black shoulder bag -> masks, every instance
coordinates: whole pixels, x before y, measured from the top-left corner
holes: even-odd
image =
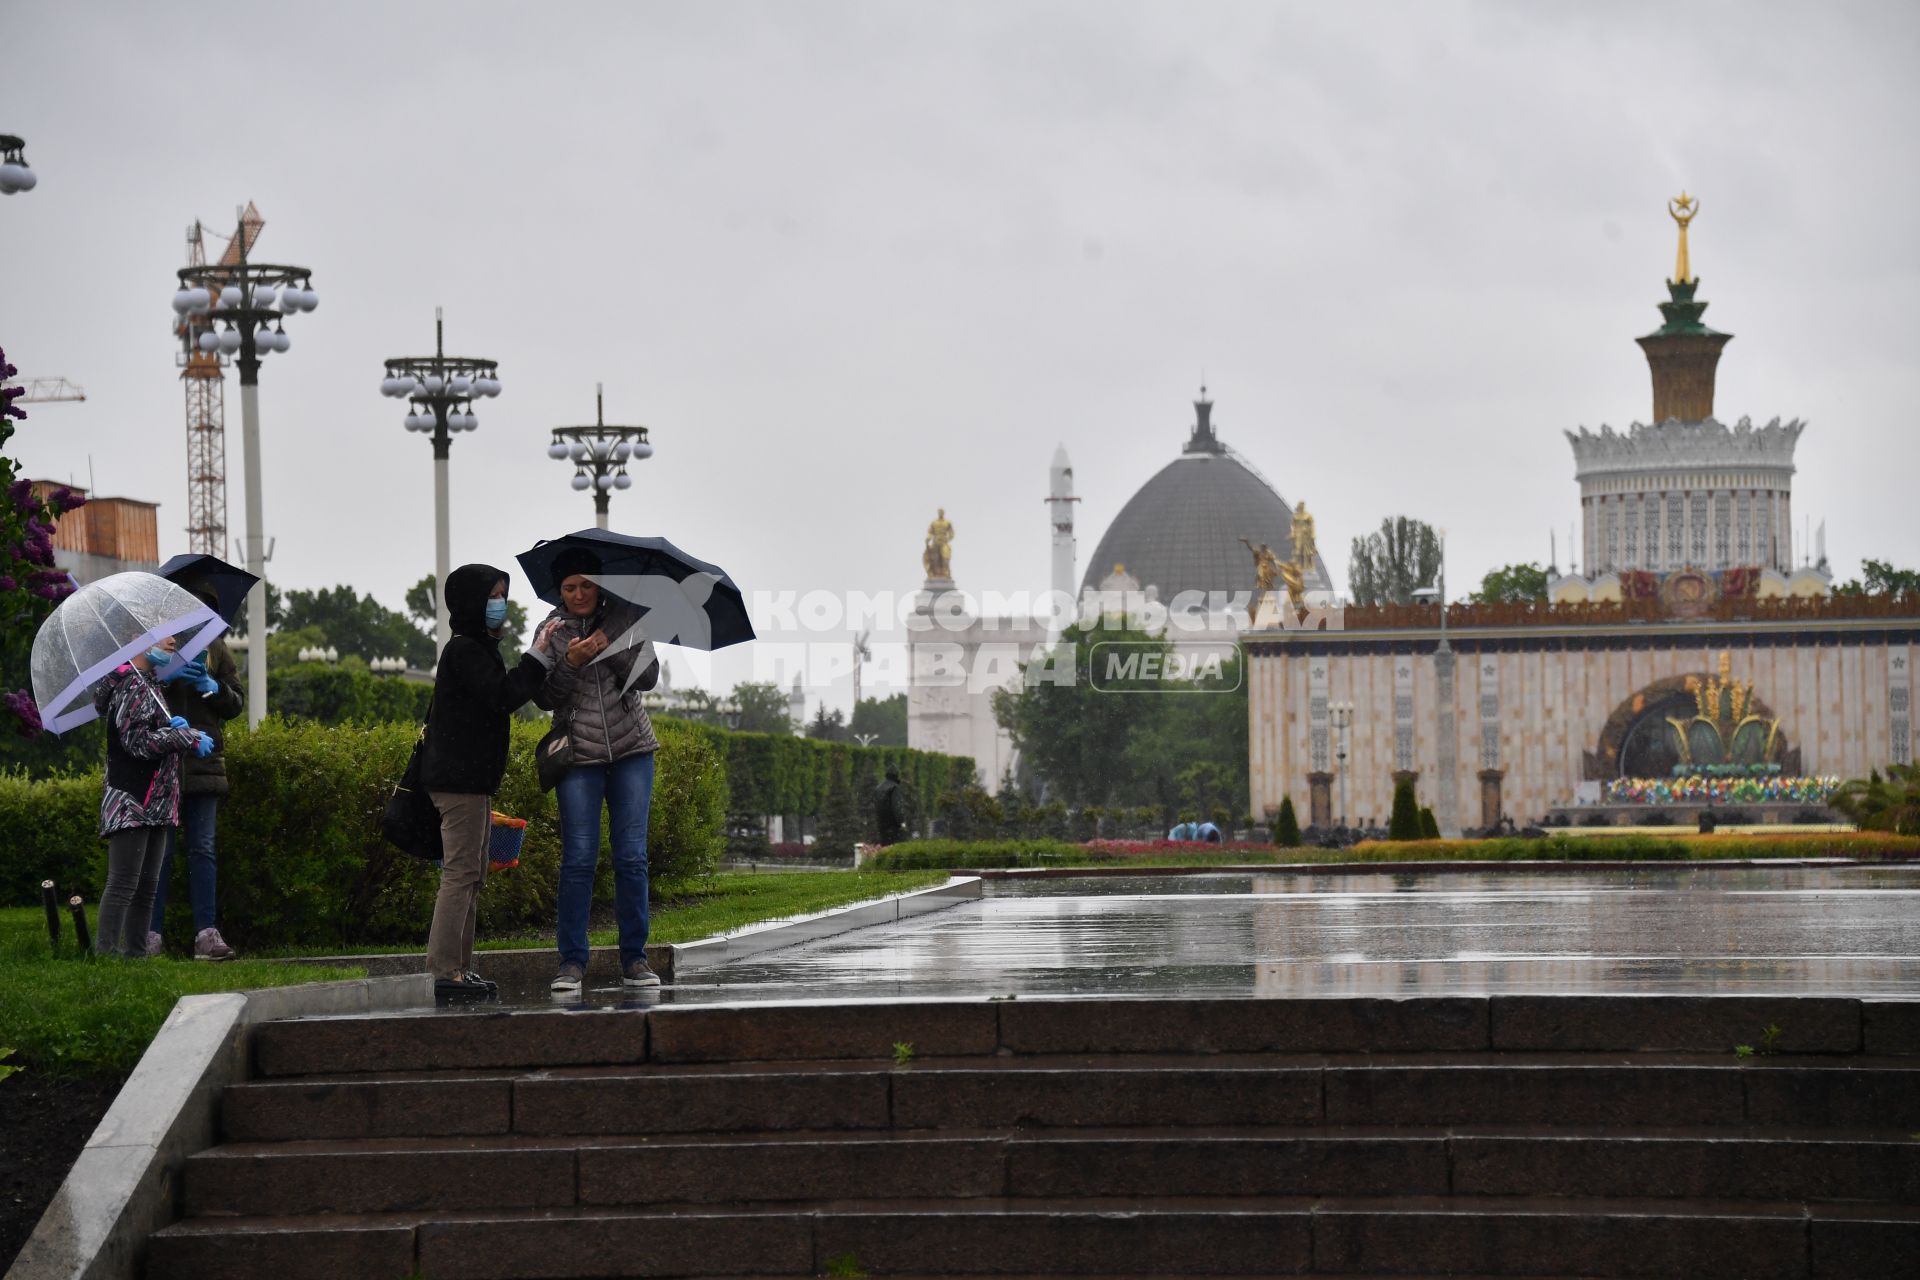
[[[386,840],[407,854],[428,861],[439,862],[443,857],[441,817],[437,808],[421,784],[422,761],[432,706],[430,700],[426,720],[413,746],[406,768],[385,805],[381,822],[381,833]]]
[[[571,713],[570,706],[553,711],[550,729],[535,747],[535,760],[538,779],[543,790],[553,790],[572,767],[575,753],[571,733]]]

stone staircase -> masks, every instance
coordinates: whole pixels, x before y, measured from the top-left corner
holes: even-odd
[[[1823,1277],[1913,1276],[1920,1238],[1920,1002],[1812,998],[1518,997],[1294,1000],[1078,999],[438,1013],[287,1021],[257,1029],[253,1077],[223,1095],[224,1143],[187,1161],[178,1221],[149,1240],[149,1277],[393,1278],[890,1275],[1181,1275]],[[1770,1056],[1736,1057],[1770,1024],[1781,1028]]]

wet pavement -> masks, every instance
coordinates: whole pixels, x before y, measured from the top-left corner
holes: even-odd
[[[929,914],[750,955],[692,973],[656,992],[598,986],[562,1002],[588,1005],[885,999],[1035,995],[1332,996],[1434,994],[1685,994],[1920,995],[1920,867],[1709,867],[1606,871],[1259,873],[989,881],[985,897]],[[550,1004],[556,1000],[541,987],[502,993],[511,1004]]]

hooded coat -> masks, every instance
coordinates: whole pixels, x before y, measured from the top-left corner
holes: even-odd
[[[422,784],[426,791],[491,795],[497,792],[507,765],[511,712],[531,698],[547,675],[545,667],[530,655],[523,655],[515,668],[508,670],[499,652],[499,639],[485,625],[485,605],[495,585],[510,580],[506,572],[485,564],[462,565],[448,575],[445,591],[452,635],[440,655],[422,759]]]
[[[192,729],[173,728],[166,702],[153,677],[128,664],[113,670],[96,689],[93,704],[106,725],[107,747],[99,832],[102,838],[137,827],[176,825],[178,821],[183,757],[197,747],[199,735]]]

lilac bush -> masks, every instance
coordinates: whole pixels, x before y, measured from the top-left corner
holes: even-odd
[[[0,348],[0,485],[5,485],[6,501],[0,504],[0,706],[0,731],[10,727],[15,734],[31,739],[39,734],[42,722],[29,690],[12,686],[26,684],[33,634],[53,606],[75,589],[68,575],[55,567],[53,540],[56,519],[84,504],[85,497],[61,486],[44,499],[34,494],[30,480],[18,477],[18,462],[3,449],[16,430],[14,423],[28,416],[17,401],[25,389],[6,384],[18,373]]]

